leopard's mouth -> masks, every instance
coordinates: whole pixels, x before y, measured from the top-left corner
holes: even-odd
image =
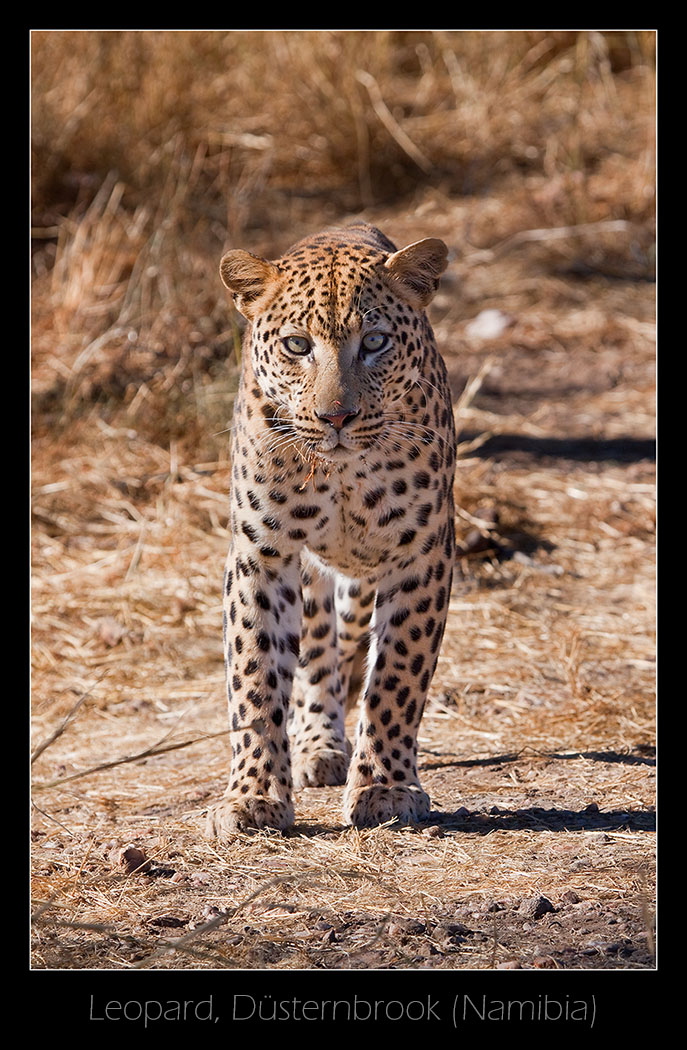
[[[371,449],[377,445],[384,432],[384,425],[368,426],[349,430],[345,428],[332,435],[324,436],[318,446],[318,452],[324,455],[338,456],[354,453],[361,454]]]
[[[358,443],[347,441],[343,441],[339,438],[336,442],[325,446],[321,445],[316,448],[316,455],[326,459],[339,460],[346,458],[351,458],[351,454],[360,454],[366,450]]]
[[[379,427],[374,427],[364,433],[349,431],[345,429],[328,433],[300,433],[297,440],[300,446],[300,452],[307,460],[320,459],[327,461],[340,463],[347,459],[353,459],[363,454],[376,446],[383,428]]]

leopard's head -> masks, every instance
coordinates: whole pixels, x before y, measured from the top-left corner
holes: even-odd
[[[430,238],[417,241],[398,251],[375,227],[361,226],[325,232],[298,244],[277,261],[269,261],[238,249],[225,253],[220,264],[221,279],[232,295],[237,308],[249,322],[244,348],[254,377],[270,407],[263,415],[275,434],[274,447],[294,441],[309,457],[335,461],[363,453],[382,439],[420,377],[429,329],[424,311],[435,292],[446,264],[447,248],[441,240]]]

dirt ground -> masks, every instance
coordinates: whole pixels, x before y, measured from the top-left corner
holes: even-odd
[[[461,445],[456,487],[460,564],[445,641],[420,734],[420,774],[434,807],[427,823],[360,831],[342,825],[340,788],[304,789],[296,794],[296,825],[289,834],[241,835],[227,848],[202,839],[204,808],[224,790],[228,766],[219,610],[229,471],[226,451],[213,463],[197,463],[147,442],[124,413],[113,424],[94,410],[74,425],[78,459],[52,448],[49,429],[34,438],[33,654],[32,963],[33,969],[649,969],[655,967],[654,486],[654,285],[612,260],[633,258],[624,224],[579,232],[571,240],[505,244],[502,252],[484,252],[464,239],[467,214],[477,228],[485,205],[478,199],[449,200],[430,190],[405,208],[366,214],[399,242],[437,233],[451,246],[451,263],[431,315],[452,379]],[[594,261],[604,237],[603,265]]]

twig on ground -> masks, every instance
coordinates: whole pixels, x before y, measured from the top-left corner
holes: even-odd
[[[81,706],[89,696],[95,686],[101,682],[108,672],[108,670],[104,670],[90,688],[85,692],[82,695],[72,707],[63,721],[54,731],[54,732],[36,747],[31,756],[31,766],[39,756],[59,738],[73,719]]]
[[[107,762],[101,763],[82,771],[46,782],[33,785],[33,790],[45,790],[49,788],[60,786],[70,781],[84,777],[100,771],[120,765],[138,761],[142,759],[187,747],[191,745],[228,734],[228,729],[209,734],[204,734],[189,740],[160,746],[169,735],[169,732],[157,743],[133,755],[127,756]]]

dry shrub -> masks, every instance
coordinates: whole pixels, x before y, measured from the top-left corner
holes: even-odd
[[[102,180],[113,169],[139,195],[161,188],[174,168],[195,158],[206,205],[234,236],[247,225],[280,230],[284,216],[259,215],[263,189],[287,189],[297,195],[341,194],[350,209],[412,188],[427,178],[445,177],[454,191],[465,192],[514,167],[547,174],[589,168],[610,150],[623,149],[628,131],[651,111],[652,34],[361,31],[173,32],[36,32],[33,39],[34,115],[34,192],[37,208],[50,208],[59,197]],[[628,49],[630,66],[614,77],[611,57],[620,42]],[[628,90],[639,78],[645,85],[643,105],[637,110],[637,93]],[[226,212],[215,210],[224,195]]]
[[[229,242],[274,254],[306,231],[351,214],[432,189],[445,196],[480,194],[484,202],[466,234],[479,246],[487,246],[522,229],[618,219],[630,222],[635,234],[619,247],[597,242],[592,267],[612,259],[617,272],[644,276],[652,271],[653,175],[653,34],[640,32],[612,33],[329,31],[42,31],[32,34],[32,122],[34,233],[34,419],[60,427],[87,403],[134,405],[132,418],[163,438],[195,442],[210,428],[227,426],[227,416],[198,419],[190,390],[229,382],[221,365],[237,342],[216,275],[217,260]],[[506,207],[494,207],[496,188],[515,174],[518,188]]]

